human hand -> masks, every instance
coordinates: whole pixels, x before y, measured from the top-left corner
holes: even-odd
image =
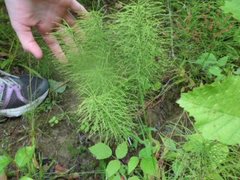
[[[38,59],[42,58],[43,54],[41,49],[35,40],[32,33],[32,28],[36,28],[42,36],[46,43],[52,51],[53,53],[58,59],[63,60],[65,56],[58,42],[50,32],[60,24],[63,19],[70,25],[74,25],[74,18],[70,12],[71,11],[78,13],[83,13],[83,14],[87,12],[85,8],[75,0],[5,0],[6,6],[10,17],[11,23],[22,45],[25,50],[31,53]]]

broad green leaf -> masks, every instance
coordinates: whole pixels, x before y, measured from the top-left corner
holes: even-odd
[[[120,175],[118,174],[111,179],[113,180],[122,180]]]
[[[121,164],[119,160],[113,160],[109,162],[106,169],[106,174],[108,178],[112,176],[118,172],[121,167]]]
[[[221,67],[225,66],[227,63],[229,59],[229,57],[227,56],[225,56],[221,58],[218,60],[218,66]]]
[[[17,152],[15,156],[15,159],[14,160],[18,167],[21,168],[25,167],[32,159],[34,154],[35,148],[32,146],[28,146],[26,147],[20,148]]]
[[[0,157],[0,175],[3,173],[5,168],[9,165],[12,160],[9,156],[3,155],[1,156]]]
[[[167,138],[162,138],[165,148],[165,150],[176,151],[177,150],[176,143],[175,141],[171,139],[166,137]]]
[[[236,18],[238,20],[240,20],[240,5],[239,0],[226,0],[224,6],[221,7],[222,10],[226,13],[231,13],[235,19]]]
[[[208,72],[213,75],[218,77],[223,75],[221,74],[222,72],[222,70],[217,66],[213,66],[209,68]]]
[[[116,151],[117,152],[115,152],[118,159],[122,159],[123,158],[127,155],[128,151],[128,146],[126,142],[123,142],[123,143],[117,146]]]
[[[128,174],[132,173],[137,166],[139,162],[139,158],[135,156],[134,156],[132,157],[131,157],[128,163]]]
[[[129,180],[140,180],[138,176],[134,176],[129,178],[127,179]]]
[[[58,82],[54,80],[50,79],[48,81],[50,85],[51,90],[56,93],[60,93],[60,94],[64,92],[65,92],[65,91],[67,87],[66,83],[62,82]]]
[[[194,117],[196,121],[195,125],[197,129],[201,132],[204,138],[211,140],[216,140],[229,145],[240,144],[240,77],[238,76],[227,77],[223,82],[216,82],[210,85],[207,85],[197,88],[191,92],[182,94],[181,98],[178,102],[184,109],[190,113],[190,115]]]
[[[24,176],[19,179],[21,180],[34,180],[32,178],[25,176]]]
[[[152,147],[149,146],[144,148],[139,152],[139,157],[142,158],[151,158],[153,153],[153,151]]]
[[[211,65],[213,65],[217,64],[217,59],[215,55],[211,53],[203,53],[198,59],[196,62],[197,64],[201,65],[203,69],[206,69],[207,68]]]
[[[90,152],[96,157],[96,159],[100,160],[109,158],[112,154],[112,151],[109,146],[103,143],[98,143],[93,146],[89,148]]]
[[[143,158],[141,161],[140,166],[144,173],[145,174],[147,174],[153,176],[157,176],[158,174],[158,165],[157,161],[155,157],[150,157],[152,158]]]

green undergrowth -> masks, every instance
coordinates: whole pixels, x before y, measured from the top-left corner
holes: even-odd
[[[66,27],[63,32],[65,37],[71,37],[62,43],[68,59],[68,64],[60,65],[58,73],[72,83],[70,86],[80,104],[76,109],[77,113],[77,118],[70,116],[59,106],[61,110],[59,114],[53,116],[44,126],[50,126],[56,128],[64,117],[77,124],[77,130],[83,132],[98,142],[89,149],[99,162],[99,170],[88,176],[94,176],[96,172],[104,179],[185,179],[240,179],[239,120],[239,76],[240,72],[239,54],[240,40],[238,4],[237,0],[227,0],[227,7],[222,0],[205,1],[173,0],[158,1],[152,0],[131,1],[128,5],[115,1],[87,1],[83,0],[82,3],[94,9],[85,19],[79,20],[74,28]],[[1,12],[0,33],[0,58],[8,61],[0,63],[4,70],[12,72],[16,66],[20,66],[28,72],[39,73],[46,77],[52,77],[52,68],[50,60],[52,57],[47,54],[42,62],[37,62],[30,56],[24,53],[11,28],[6,15]],[[177,122],[164,118],[171,122],[161,122],[161,127],[152,123],[154,127],[149,129],[146,125],[148,120],[152,121],[146,114],[146,101],[154,99],[164,107],[169,105],[164,99],[165,89],[177,88],[177,92],[182,91],[181,98],[177,103],[187,112],[182,112]],[[27,159],[30,166],[20,170],[13,155],[11,158],[0,149],[2,162],[0,169],[0,173],[4,171],[10,163],[18,169],[21,175],[26,175],[35,179],[48,177],[48,173],[37,166],[33,162],[37,160],[31,156]],[[53,88],[52,98],[47,100],[39,109],[42,113],[51,111],[53,105],[59,104],[66,101],[56,102],[54,97],[64,92],[66,88],[64,83],[64,89]],[[39,127],[35,125],[36,116],[29,116],[30,135],[34,146],[36,131]],[[115,8],[110,14],[104,14],[106,7],[111,9],[111,5]],[[50,80],[54,88],[62,85]],[[177,115],[174,107],[169,114]],[[77,150],[83,148],[81,143]],[[116,3],[121,5],[116,9]],[[170,93],[174,98],[177,96]]]
[[[173,45],[174,52],[177,60],[176,62],[178,67],[177,74],[184,79],[184,81],[191,87],[197,86],[202,83],[209,83],[214,81],[219,74],[227,76],[235,73],[239,64],[239,44],[237,39],[239,30],[239,22],[227,14],[224,13],[221,8],[224,4],[224,0],[202,1],[186,1],[188,0],[181,1],[175,0],[171,1],[171,5],[173,21],[174,36],[173,37],[174,44]],[[227,56],[227,63],[219,67],[218,65],[210,63],[207,68],[204,64],[199,64],[198,61],[205,54],[213,54],[217,60]]]
[[[66,29],[66,33],[74,38],[74,43],[69,43],[65,48],[66,53],[69,63],[61,69],[72,81],[77,94],[82,99],[78,111],[80,118],[79,120],[80,124],[79,129],[87,133],[100,136],[102,140],[118,140],[125,139],[137,131],[136,117],[137,109],[144,109],[144,102],[154,86],[159,80],[166,64],[168,60],[164,59],[159,63],[154,59],[164,57],[161,45],[165,40],[160,38],[158,30],[165,31],[164,27],[160,24],[164,21],[164,13],[163,6],[160,2],[150,1],[141,1],[127,5],[119,12],[109,15],[104,15],[99,12],[91,12],[85,20],[80,20],[75,28],[80,28],[78,32],[74,32],[70,29]]]

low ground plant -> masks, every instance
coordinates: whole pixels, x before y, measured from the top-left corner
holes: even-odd
[[[159,41],[159,29],[164,32],[164,28],[161,24],[164,18],[164,12],[162,3],[153,1],[143,1],[139,1],[128,4],[119,12],[106,16],[98,12],[92,12],[87,19],[79,21],[80,22],[76,25],[82,29],[76,34],[69,29],[66,30],[68,34],[72,35],[75,44],[69,43],[65,48],[66,54],[69,60],[68,64],[62,68],[65,73],[75,84],[74,88],[79,96],[83,99],[78,109],[80,126],[79,129],[91,135],[99,135],[103,141],[114,140],[123,140],[132,136],[137,129],[136,118],[137,109],[144,109],[144,102],[154,86],[159,80],[164,68],[166,61],[157,62],[154,58],[161,58],[163,50],[160,43],[165,40]]]
[[[103,162],[104,159],[105,166],[101,167],[105,170],[106,177],[102,178],[113,179],[120,179],[124,178],[125,179],[136,180],[143,179],[160,178],[160,170],[158,165],[158,161],[155,154],[158,154],[160,149],[160,144],[158,141],[151,139],[146,139],[142,142],[141,149],[136,152],[136,147],[131,146],[126,142],[119,144],[113,153],[112,150],[107,144],[102,143],[98,143],[93,146],[89,148],[90,152],[99,160]],[[134,155],[130,156],[130,149],[135,150]]]
[[[59,66],[60,71],[73,83],[69,85],[75,93],[74,97],[78,98],[80,105],[76,107],[77,118],[68,117],[77,127],[77,131],[85,134],[93,140],[92,145],[88,149],[99,162],[100,173],[97,178],[118,180],[123,179],[135,180],[142,179],[239,179],[240,173],[239,129],[240,125],[239,103],[240,75],[239,50],[240,38],[239,23],[240,17],[238,0],[191,1],[167,0],[138,0],[129,2],[105,1],[84,1],[95,9],[84,19],[78,20],[76,26],[72,28],[68,27],[56,35],[71,37],[62,43],[69,63]],[[26,116],[29,121],[29,133],[31,146],[24,146],[11,156],[0,148],[0,176],[5,173],[23,179],[30,179],[59,178],[55,173],[51,174],[41,166],[41,157],[36,158],[37,142],[36,115],[30,113]],[[31,56],[22,54],[19,43],[15,43],[16,39],[10,36],[10,29],[4,30],[0,29],[0,45],[4,44],[4,48],[0,48],[0,58],[7,60],[0,63],[0,67],[7,71],[13,71],[15,66],[19,66],[26,71],[36,75],[40,74],[51,78],[51,96],[42,107],[44,112],[51,111],[53,106],[59,104],[54,98],[66,91],[66,81],[62,83],[52,80],[52,74],[46,66],[46,61],[34,63]],[[177,102],[183,111],[177,121],[170,122],[166,129],[162,131],[157,127],[147,128],[148,119],[147,108],[152,108],[163,101],[166,91],[175,87],[181,96]],[[46,125],[55,128],[63,122],[66,112],[60,107],[62,112],[55,115],[47,121]],[[82,149],[88,148],[81,145],[77,148],[72,147],[74,154],[82,153]],[[58,176],[70,178],[70,170]],[[13,61],[15,57],[24,61],[24,63]],[[46,59],[52,57],[47,55]]]

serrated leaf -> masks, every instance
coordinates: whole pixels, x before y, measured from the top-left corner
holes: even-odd
[[[32,178],[25,176],[23,177],[21,177],[20,180],[34,180]]]
[[[211,162],[212,166],[215,167],[219,166],[221,163],[225,161],[229,153],[229,150],[227,145],[221,144],[220,143],[212,145],[209,149],[209,157],[210,161],[208,162]]]
[[[135,169],[137,166],[139,162],[139,158],[135,156],[131,157],[128,163],[128,174],[132,173]]]
[[[152,158],[143,158],[141,161],[140,166],[143,172],[146,174],[153,176],[157,176],[158,174],[158,165],[157,161],[155,157],[150,157]]]
[[[127,179],[129,180],[140,180],[138,176],[134,176],[129,178]]]
[[[217,140],[221,142],[229,145],[238,144],[240,143],[240,96],[239,92],[240,86],[240,76],[233,76],[225,79],[222,83],[216,82],[210,85],[206,85],[202,87],[194,89],[192,92],[182,94],[181,98],[178,102],[178,104],[191,114],[190,115],[194,117],[196,121],[195,125],[197,129],[201,132],[204,138],[211,140]]]
[[[0,175],[3,173],[5,168],[9,165],[12,160],[9,156],[3,155],[1,156],[0,157]]]
[[[96,157],[96,159],[100,160],[109,158],[112,154],[112,151],[109,146],[103,143],[98,143],[93,146],[89,148],[90,152]]]
[[[235,19],[236,18],[238,20],[240,20],[240,13],[239,8],[240,10],[240,5],[239,0],[226,0],[224,6],[221,7],[222,10],[226,13],[231,13]]]
[[[32,146],[28,146],[26,147],[20,148],[17,152],[15,156],[15,159],[14,160],[18,167],[21,168],[25,167],[32,159],[34,154],[35,148]]]
[[[226,159],[229,152],[228,146],[214,141],[215,142],[204,139],[200,134],[193,134],[188,137],[188,141],[184,144],[183,149],[188,152],[196,153],[201,154],[203,151],[206,158],[207,156],[209,160],[209,162],[212,166],[210,167],[216,167],[222,163]]]
[[[122,159],[123,158],[127,155],[128,151],[128,146],[126,142],[125,142],[121,143],[121,144],[117,146],[116,151],[115,153],[118,159]]]
[[[119,160],[113,160],[109,162],[106,169],[106,174],[108,178],[112,176],[118,172],[121,166],[121,164]]]

